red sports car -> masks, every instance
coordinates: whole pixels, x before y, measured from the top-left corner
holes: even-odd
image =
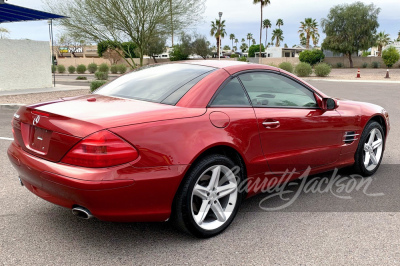
[[[17,170],[22,184],[36,195],[55,204],[71,209],[74,214],[82,218],[94,217],[107,221],[165,221],[171,218],[183,229],[199,237],[210,237],[225,230],[235,217],[242,200],[260,191],[253,186],[247,186],[253,179],[271,187],[271,182],[262,182],[274,173],[281,173],[288,169],[296,169],[298,173],[310,167],[313,174],[341,167],[353,165],[356,172],[366,176],[374,174],[380,165],[390,127],[388,114],[382,107],[366,103],[331,98],[292,74],[270,66],[229,61],[195,61],[182,63],[158,65],[129,73],[102,87],[90,95],[59,100],[19,108],[12,121],[14,140],[8,150],[9,158]]]

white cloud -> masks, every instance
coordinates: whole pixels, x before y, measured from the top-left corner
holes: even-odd
[[[260,9],[259,5],[253,5],[253,0],[207,0],[205,12],[203,16],[203,22],[198,24],[196,27],[197,32],[204,35],[213,43],[216,41],[210,36],[210,21],[217,18],[219,10],[223,12],[223,17],[226,21],[226,28],[227,34],[234,33],[239,40],[247,35],[248,32],[253,33],[254,38],[259,39]],[[299,42],[298,31],[299,23],[307,17],[315,18],[318,22],[329,13],[330,8],[339,4],[357,2],[354,0],[271,0],[271,4],[264,8],[264,18],[270,19],[274,25],[278,18],[283,19],[285,24],[282,28],[285,39],[283,43],[287,43],[290,46]],[[399,0],[377,0],[373,3],[382,10],[379,16],[380,27],[380,31],[384,30],[391,35],[392,39],[396,37],[400,27],[400,18],[399,14],[400,6]],[[41,21],[39,22],[31,22],[9,23],[1,25],[11,30],[11,37],[16,39],[25,38],[47,41],[48,37],[47,21]],[[9,0],[8,3],[36,9],[43,10],[43,5],[41,0]],[[221,44],[231,45],[229,38],[225,38]],[[362,0],[365,4],[370,4],[372,0]],[[263,43],[265,36],[265,31],[263,31]]]

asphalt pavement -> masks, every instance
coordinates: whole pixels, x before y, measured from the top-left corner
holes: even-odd
[[[332,96],[375,103],[384,106],[389,113],[392,127],[381,168],[366,184],[365,179],[351,176],[351,170],[345,168],[338,173],[330,172],[311,177],[310,181],[326,176],[344,183],[355,182],[360,189],[347,192],[343,190],[339,191],[337,182],[331,190],[306,192],[300,180],[287,189],[294,191],[286,197],[294,200],[288,207],[277,211],[267,210],[282,207],[288,202],[273,191],[252,198],[244,202],[235,220],[224,233],[211,239],[200,240],[179,232],[169,223],[112,223],[95,220],[80,220],[72,215],[70,210],[56,206],[37,197],[19,184],[16,172],[9,162],[5,152],[11,141],[0,139],[0,265],[121,265],[192,264],[231,265],[236,264],[269,265],[273,264],[290,265],[296,264],[309,265],[342,265],[346,264],[369,265],[400,265],[400,156],[399,152],[400,126],[400,84],[362,83],[310,81],[315,87]],[[10,122],[15,109],[2,106],[0,110],[0,138],[12,138]],[[295,196],[298,190],[303,192]]]

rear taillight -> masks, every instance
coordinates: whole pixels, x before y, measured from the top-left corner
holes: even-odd
[[[93,168],[98,168],[115,166],[133,161],[138,158],[138,151],[131,145],[116,135],[106,130],[102,130],[87,137],[74,146],[65,156],[62,160],[63,163],[79,166]]]

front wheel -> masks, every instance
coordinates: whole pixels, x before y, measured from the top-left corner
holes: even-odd
[[[240,166],[236,166],[230,158],[222,155],[212,155],[202,159],[192,168],[183,182],[175,200],[174,213],[175,221],[180,228],[193,234],[198,237],[205,238],[214,236],[220,233],[228,227],[233,220],[239,208],[242,198],[243,193],[239,192],[239,185],[242,179],[242,170]]]
[[[370,176],[374,174],[378,169],[381,163],[384,151],[385,137],[382,127],[378,122],[373,121],[368,123],[363,132],[360,138],[360,140],[355,156],[355,162],[354,167],[356,172],[364,176]]]

